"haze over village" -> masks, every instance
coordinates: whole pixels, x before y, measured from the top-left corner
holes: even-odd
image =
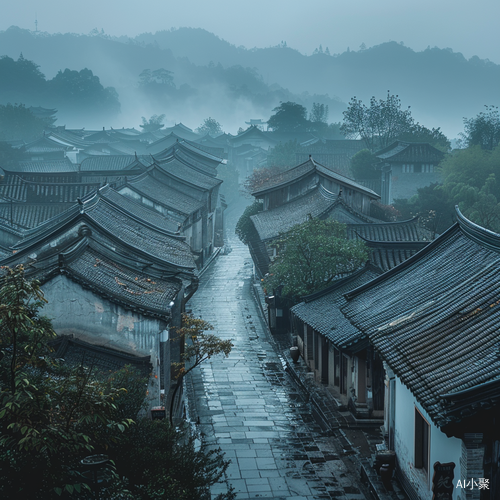
[[[201,500],[269,499],[280,500],[494,500],[500,498],[500,179],[500,39],[498,2],[368,2],[350,4],[321,0],[303,6],[283,2],[167,2],[23,0],[1,7],[0,26],[0,497],[16,499],[86,498]]]

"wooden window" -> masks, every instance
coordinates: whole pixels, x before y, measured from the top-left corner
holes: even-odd
[[[417,468],[424,469],[427,473],[429,470],[429,451],[430,429],[429,423],[425,419],[415,407],[415,467]]]

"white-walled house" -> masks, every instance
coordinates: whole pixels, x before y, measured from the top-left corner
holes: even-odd
[[[176,382],[171,373],[171,361],[179,361],[182,347],[179,342],[169,342],[169,331],[172,326],[179,326],[185,302],[196,289],[195,263],[189,247],[182,236],[170,233],[159,225],[163,222],[160,215],[149,211],[143,220],[131,201],[103,188],[80,201],[71,208],[36,228],[24,233],[25,238],[11,247],[14,254],[0,261],[2,265],[13,267],[19,264],[25,265],[27,277],[39,280],[47,302],[42,313],[50,319],[58,336],[66,339],[81,352],[86,353],[82,359],[93,364],[113,360],[112,367],[121,359],[123,364],[140,365],[150,377],[145,393],[151,407],[160,405],[169,408]]]
[[[451,500],[491,500],[500,498],[500,345],[500,236],[470,222],[457,211],[457,223],[422,250],[398,266],[345,295],[347,301],[341,310],[355,327],[366,335],[384,361],[386,369],[385,425],[390,449],[395,451],[397,459],[397,474],[411,498],[422,500],[446,499]],[[453,471],[453,480],[444,472],[436,473],[436,469]]]

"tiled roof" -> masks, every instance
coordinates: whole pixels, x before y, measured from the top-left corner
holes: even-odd
[[[65,203],[47,203],[41,204],[13,203],[11,207],[10,203],[0,203],[0,220],[9,225],[20,228],[27,229],[35,228],[49,219],[60,214],[69,208],[73,204]]]
[[[174,159],[189,166],[190,167],[212,177],[216,177],[217,173],[217,167],[223,160],[223,158],[212,155],[202,150],[193,144],[183,141],[179,142],[176,142],[171,146],[154,155],[154,158],[160,163]]]
[[[306,154],[310,154],[314,157],[315,154],[323,154],[346,155],[351,156],[365,148],[363,140],[323,140],[317,139],[308,144],[301,144],[296,152]]]
[[[79,168],[79,165],[72,163],[67,157],[63,159],[58,159],[38,161],[20,161],[17,167],[11,171],[20,172],[32,172],[41,173],[64,172],[77,172]]]
[[[128,179],[125,185],[151,199],[155,200],[161,204],[186,215],[189,215],[197,210],[201,209],[205,204],[167,185],[156,179],[147,172],[136,177]]]
[[[309,216],[315,217],[319,217],[327,212],[334,205],[336,201],[330,197],[326,197],[318,187],[310,191],[306,194],[276,208],[257,213],[256,215],[250,216],[261,240],[263,241],[275,238],[281,233],[285,233],[297,224],[303,223],[309,219]]]
[[[111,203],[143,220],[152,225],[170,233],[175,233],[178,229],[178,225],[182,220],[179,218],[175,218],[170,216],[166,216],[155,210],[147,208],[141,203],[137,202],[130,198],[119,193],[107,185],[99,190],[101,196],[105,198]]]
[[[157,164],[161,170],[177,179],[183,183],[187,183],[203,190],[210,190],[222,183],[222,180],[203,173],[174,158],[170,158],[168,159],[157,163]]]
[[[500,323],[500,236],[473,225],[459,214],[459,222],[417,254],[397,267],[346,295],[348,301],[343,310],[349,320],[368,337],[400,379],[411,391],[436,423],[441,426],[461,417],[440,396],[454,394],[493,381],[500,381],[499,331]],[[467,410],[473,413],[472,407]]]
[[[19,201],[39,204],[42,203],[71,203],[84,196],[99,187],[100,183],[55,183],[39,181],[27,181],[16,175],[6,175],[0,183],[0,196]]]
[[[315,171],[315,164],[309,158],[309,160],[295,167],[288,169],[272,177],[264,184],[259,187],[256,191],[252,192],[252,196],[257,196],[262,193],[277,187],[282,186],[297,180],[306,175]]]
[[[62,264],[64,270],[70,277],[95,290],[100,294],[113,296],[130,307],[160,314],[167,314],[169,310],[169,305],[181,289],[181,283],[177,280],[173,280],[153,278],[136,270],[132,270],[120,265],[104,257],[88,246],[78,257],[72,258]]]
[[[137,158],[131,155],[103,155],[101,156],[91,156],[82,161],[80,168],[81,171],[119,170],[136,169],[144,170],[146,166],[151,164],[152,160],[150,156],[144,155]]]
[[[334,171],[327,167],[322,165],[310,158],[305,162],[292,168],[284,171],[274,176],[252,193],[253,197],[258,197],[269,191],[288,185],[316,171],[317,172],[339,183],[358,191],[360,191],[374,198],[379,199],[379,195],[370,189],[365,187],[351,179]]]
[[[346,301],[343,294],[371,280],[380,274],[378,270],[368,265],[353,275],[339,280],[327,288],[310,296],[304,297],[304,301],[291,308],[292,313],[323,336],[329,340],[336,346],[343,349],[347,349],[360,340],[364,336],[344,317],[339,308],[344,305]]]
[[[182,288],[181,278],[155,276],[138,267],[134,260],[121,258],[119,251],[115,256],[111,248],[102,245],[103,240],[95,240],[75,233],[73,238],[67,241],[66,247],[59,249],[60,243],[53,245],[50,251],[44,250],[44,246],[35,246],[26,251],[13,255],[3,262],[8,265],[19,262],[30,263],[27,269],[27,277],[37,279],[43,284],[56,275],[63,274],[75,282],[118,305],[145,315],[164,318],[170,314],[170,304]]]
[[[132,218],[129,214],[119,211],[108,203],[103,203],[103,198],[96,196],[84,204],[84,212],[101,227],[121,240],[162,260],[178,266],[194,269],[196,267],[189,247],[186,242],[146,226],[141,220]]]
[[[437,163],[442,160],[445,155],[444,153],[427,143],[409,143],[398,141],[374,154],[383,161],[396,162],[432,162]]]
[[[25,233],[25,239],[16,245],[16,249],[23,250],[51,238],[65,227],[76,226],[80,223],[85,223],[95,230],[96,236],[102,232],[107,237],[122,243],[129,248],[128,253],[132,249],[137,250],[163,263],[176,267],[180,270],[191,272],[195,267],[194,259],[189,247],[182,237],[167,232],[140,218],[138,214],[119,207],[97,192],[87,196],[84,200],[37,227]]]
[[[351,223],[348,227],[348,237],[355,239],[361,237],[361,239],[376,241],[398,242],[411,241],[431,241],[433,237],[432,233],[419,224],[418,218],[414,218],[409,220],[397,222],[385,222],[361,224]]]
[[[410,258],[427,245],[427,242],[391,242],[387,243],[373,242],[366,242],[368,247],[369,255],[369,261],[380,269],[385,272],[395,267]]]

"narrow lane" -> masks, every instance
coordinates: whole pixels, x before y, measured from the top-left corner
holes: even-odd
[[[335,439],[322,435],[321,430],[312,417],[307,397],[299,392],[284,371],[282,361],[262,319],[251,291],[252,261],[246,246],[241,243],[234,234],[235,218],[240,214],[233,212],[233,220],[229,216],[227,236],[230,252],[220,256],[201,278],[199,289],[188,304],[194,315],[212,323],[215,334],[224,339],[232,339],[234,346],[229,358],[218,357],[208,361],[193,372],[191,380],[195,398],[191,403],[199,419],[199,429],[208,443],[218,444],[231,462],[227,473],[228,481],[238,493],[237,499],[273,498],[286,500],[339,499],[366,500],[356,483],[357,471],[348,470],[340,456],[342,451]],[[212,497],[222,490],[219,484],[211,490]]]

